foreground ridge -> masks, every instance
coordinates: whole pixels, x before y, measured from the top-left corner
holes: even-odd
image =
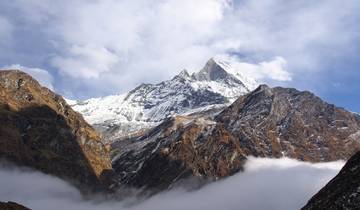
[[[358,152],[349,159],[338,175],[334,178],[323,188],[315,195],[311,199],[307,204],[302,210],[314,210],[319,209],[340,210],[344,209],[351,210],[359,209],[360,205],[360,152]]]
[[[103,188],[106,181],[105,177],[111,172],[111,165],[107,148],[103,144],[98,133],[89,125],[85,121],[80,114],[72,110],[62,97],[54,93],[48,89],[40,86],[38,82],[28,75],[20,71],[14,70],[0,71],[0,158],[13,162],[19,165],[34,168],[46,173],[54,175],[67,180],[83,189],[91,190]]]

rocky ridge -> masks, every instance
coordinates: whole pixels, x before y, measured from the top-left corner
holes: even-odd
[[[205,115],[201,116],[197,115],[178,116],[168,119],[155,128],[137,137],[133,137],[115,142],[112,146],[112,162],[120,183],[130,186],[158,189],[167,189],[183,178],[196,177],[203,179],[217,179],[231,175],[241,170],[247,156],[280,158],[287,157],[313,162],[331,161],[341,159],[345,160],[360,149],[360,117],[355,114],[325,102],[310,92],[287,88],[269,88],[265,84],[250,93],[241,97],[230,106],[214,116]]]
[[[62,97],[43,87],[35,80],[25,73],[15,70],[0,71],[0,158],[10,161],[23,166],[27,166],[41,171],[45,173],[54,175],[69,181],[77,186],[81,186],[81,190],[97,190],[105,187],[111,172],[111,163],[109,157],[109,151],[101,141],[99,134],[76,112],[68,105]]]

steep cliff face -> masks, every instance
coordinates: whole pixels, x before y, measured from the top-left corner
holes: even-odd
[[[316,210],[320,209],[337,210],[352,210],[359,209],[360,205],[360,152],[358,152],[353,156],[351,157],[336,177],[330,181],[327,185],[316,194],[311,199],[307,204],[302,210]]]
[[[97,189],[103,186],[107,174],[111,172],[111,165],[107,150],[100,140],[98,133],[89,125],[84,120],[81,115],[71,109],[63,99],[62,97],[54,93],[48,89],[40,86],[38,82],[25,73],[14,70],[0,72],[0,158],[6,159],[21,165],[28,166],[62,178],[68,180],[77,185],[86,186],[90,189]]]
[[[216,121],[230,133],[234,138],[238,139],[245,154],[250,155],[266,157],[278,157],[285,156],[301,160],[316,162],[321,161],[331,161],[341,159],[346,160],[353,154],[360,149],[360,120],[359,116],[325,102],[310,92],[278,87],[273,89],[263,85],[248,95],[239,98],[238,100],[216,117]]]
[[[215,116],[201,115],[178,116],[167,120],[157,127],[139,137],[130,138],[113,144],[113,167],[119,175],[120,182],[127,185],[139,187],[158,188],[167,188],[183,177],[195,177],[213,179],[229,176],[241,170],[247,156],[268,157],[278,158],[283,156],[311,162],[329,161],[349,158],[352,154],[360,149],[360,121],[359,116],[326,103],[311,93],[285,88],[270,88],[266,86],[260,86],[259,88],[235,101],[232,105]]]

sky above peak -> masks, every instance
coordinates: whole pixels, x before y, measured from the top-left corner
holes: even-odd
[[[193,72],[200,70],[211,57],[219,56],[240,63],[247,75],[254,77],[262,82],[312,91],[329,102],[356,112],[360,112],[359,100],[360,96],[360,24],[360,4],[355,0],[342,1],[338,0],[300,1],[274,0],[268,1],[232,0],[110,0],[106,1],[94,0],[63,1],[41,0],[34,1],[24,0],[2,0],[0,6],[0,68],[19,68],[31,74],[45,85],[69,98],[82,99],[126,92],[142,83],[153,83],[172,78],[183,69]]]

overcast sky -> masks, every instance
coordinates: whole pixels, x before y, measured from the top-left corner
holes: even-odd
[[[57,92],[73,99],[81,99],[125,92],[141,83],[158,82],[170,78],[185,68],[191,72],[198,71],[209,58],[220,55],[254,67],[250,75],[270,84],[295,87],[312,91],[328,101],[347,108],[353,111],[360,112],[359,100],[360,96],[360,24],[360,3],[356,0],[320,0],[316,1],[300,0],[296,1],[280,0],[263,1],[229,0],[81,0],[74,1],[67,0],[1,0],[0,5],[0,67],[20,68],[30,73]]]

